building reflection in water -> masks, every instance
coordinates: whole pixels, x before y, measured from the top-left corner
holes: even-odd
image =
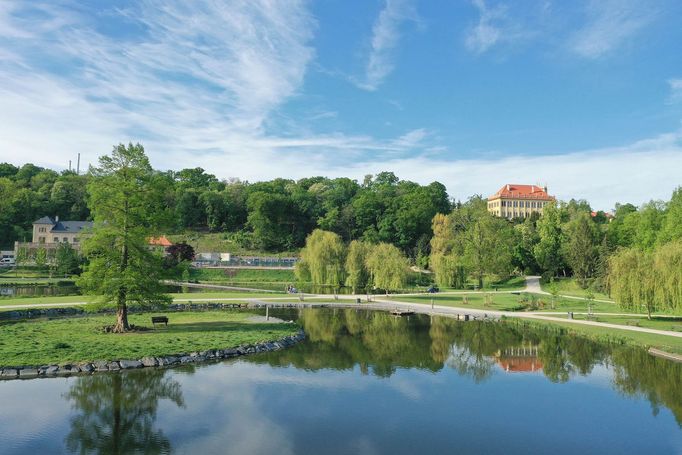
[[[505,348],[498,351],[495,356],[496,363],[501,367],[503,371],[511,373],[520,372],[534,372],[542,370],[543,364],[538,355],[538,345],[523,345],[519,346]]]

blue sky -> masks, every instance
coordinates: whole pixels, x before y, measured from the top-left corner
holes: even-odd
[[[384,170],[424,183],[437,180],[445,184],[453,197],[463,199],[474,193],[490,194],[506,183],[543,183],[560,198],[587,198],[596,208],[609,209],[617,202],[643,203],[651,199],[667,199],[682,179],[682,3],[675,0],[490,1],[478,0],[347,0],[141,1],[1,0],[0,5],[0,161],[31,162],[62,169],[81,152],[83,164],[92,163],[118,142],[141,141],[157,168],[203,167],[222,178],[263,179],[317,175],[361,177]]]

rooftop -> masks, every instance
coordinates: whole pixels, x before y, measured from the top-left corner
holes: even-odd
[[[93,222],[89,221],[60,221],[57,217],[53,219],[53,218],[46,216],[35,221],[33,224],[48,225],[52,226],[49,232],[74,233],[79,232],[84,229],[93,227]]]
[[[490,200],[500,198],[511,198],[530,199],[552,201],[556,199],[547,193],[547,187],[541,187],[538,185],[516,184],[507,184],[502,187],[493,195],[488,198]]]

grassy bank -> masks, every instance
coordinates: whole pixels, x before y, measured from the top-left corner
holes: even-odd
[[[206,268],[194,269],[190,269],[190,279],[202,282],[227,282],[250,283],[280,283],[284,284],[293,283],[296,281],[293,270],[251,269],[210,269]]]
[[[185,242],[191,245],[197,253],[204,252],[218,252],[229,253],[240,256],[268,256],[289,257],[298,256],[299,251],[294,251],[278,253],[266,252],[242,247],[238,242],[233,240],[234,233],[212,233],[204,232],[188,231],[180,234],[170,235],[166,236],[172,243]]]
[[[488,292],[472,292],[468,294],[451,294],[443,293],[401,297],[389,296],[389,299],[397,301],[430,304],[432,299],[436,305],[499,311],[522,311],[567,312],[587,312],[587,302],[583,300],[556,298],[553,309],[551,302],[551,296],[541,296],[523,293],[517,294]],[[623,310],[614,303],[600,302],[593,302],[592,309],[596,312],[629,312]],[[488,298],[489,304],[486,304],[486,294]],[[468,303],[464,303],[465,295]]]
[[[281,297],[286,297],[284,293],[236,292],[208,292],[204,293],[175,293],[169,294],[174,300],[180,303],[185,303],[189,301],[203,301],[207,299],[244,299],[242,300],[251,299]],[[56,303],[61,304],[87,302],[93,301],[96,297],[77,295],[75,296],[32,297],[8,298],[0,299],[0,311],[3,311],[3,307],[18,305],[37,305],[54,304]]]
[[[219,348],[225,348],[281,338],[295,333],[299,329],[295,324],[251,323],[246,320],[253,314],[234,311],[198,312],[166,313],[170,320],[168,327],[160,326],[148,331],[123,334],[104,333],[102,328],[115,322],[112,315],[93,316],[47,320],[38,320],[0,323],[0,364],[6,366],[35,365],[102,360],[137,359],[147,356],[160,356]],[[150,314],[130,315],[130,322],[135,325],[151,328]]]
[[[628,331],[610,328],[591,326],[586,326],[565,322],[543,321],[535,320],[531,321],[527,320],[519,320],[512,318],[508,318],[505,322],[516,324],[524,324],[537,327],[560,329],[566,334],[583,336],[598,341],[629,344],[647,348],[652,347],[671,353],[682,354],[682,338],[646,333]]]
[[[588,291],[580,287],[577,280],[573,278],[555,278],[554,282],[559,295],[579,297],[583,298],[587,296]],[[613,300],[607,294],[600,292],[593,291],[594,297],[595,299],[604,300]],[[549,293],[552,285],[548,282],[542,279],[541,284],[542,290]]]

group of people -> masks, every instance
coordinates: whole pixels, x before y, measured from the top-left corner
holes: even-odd
[[[295,294],[299,292],[298,291],[293,285],[289,284],[288,284],[286,288],[287,293],[291,294]]]

